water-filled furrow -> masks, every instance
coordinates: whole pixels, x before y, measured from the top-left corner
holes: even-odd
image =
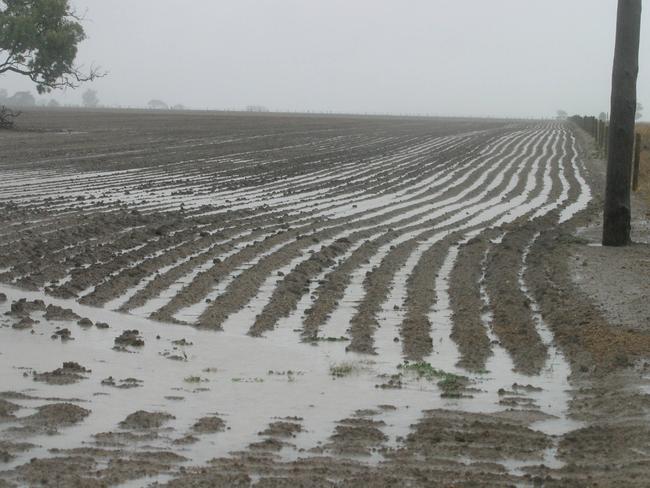
[[[408,235],[392,242],[393,248],[386,251],[384,257],[382,252],[378,253],[376,269],[368,271],[364,284],[366,293],[351,321],[353,330],[352,349],[364,352],[373,352],[373,335],[377,325],[376,315],[389,292],[390,286],[397,270],[406,267],[406,277],[410,275],[424,249],[436,243],[450,233],[454,232],[465,219],[471,221],[470,216],[477,212],[484,212],[515,188],[513,183],[519,180],[518,175],[526,168],[523,164],[515,169],[515,164],[510,165],[515,174],[502,173],[496,178],[492,180],[486,189],[468,202],[475,205],[465,207],[467,211],[454,213],[448,208],[441,218],[428,233],[414,236]],[[411,327],[409,336],[422,344],[421,340]],[[533,155],[537,152],[538,140],[533,149]],[[530,144],[523,151],[528,151]],[[482,201],[487,197],[487,203]],[[425,332],[419,331],[420,336]],[[409,325],[415,325],[412,321]]]
[[[198,295],[196,296],[200,298],[200,295]]]
[[[234,282],[235,288],[213,302],[200,319],[202,323],[210,323],[210,327],[218,327],[221,321],[223,321],[227,315],[229,310],[235,311],[239,308],[245,293],[251,293],[250,289],[244,290],[249,284],[241,284]],[[298,251],[300,244],[294,243],[288,245],[287,249],[283,249],[284,256],[278,263],[272,264],[270,259],[262,263],[272,271],[274,266],[281,266],[282,259],[287,259],[290,254]],[[324,231],[322,238],[331,238],[333,230],[331,228]],[[255,269],[250,273],[259,273],[259,270]],[[297,250],[290,249],[292,247]],[[260,280],[258,275],[257,280]]]
[[[363,245],[360,251],[366,251],[365,253],[357,252],[350,257],[351,261],[342,263],[339,270],[335,270],[330,278],[326,278],[324,285],[318,294],[318,299],[312,308],[305,324],[307,337],[317,331],[334,310],[350,280],[354,282],[355,278],[350,277],[352,271],[374,254],[377,265],[393,244],[393,241],[400,238],[399,233],[392,235],[388,234],[389,238],[384,237],[382,242],[371,242]],[[462,199],[468,192],[464,189],[451,198],[442,201],[436,206],[444,208],[438,211],[437,218],[445,214],[445,206]],[[489,171],[471,185],[471,189],[482,187],[490,175]],[[359,270],[356,274],[356,281],[362,281],[367,271]],[[411,230],[411,234],[406,237],[402,236],[402,242],[417,235]],[[427,219],[423,222],[430,226],[430,219],[437,216],[427,214]],[[501,149],[494,157],[503,156],[506,149]],[[371,269],[369,261],[365,267],[367,270]],[[462,208],[462,204],[458,204],[454,209]],[[515,147],[515,151],[519,149],[521,142]],[[500,164],[507,158],[501,157]],[[498,149],[500,145],[495,145],[494,150]],[[499,165],[491,170],[496,171]],[[381,246],[381,252],[376,252]],[[350,290],[357,290],[354,286]],[[335,321],[340,323],[340,319]]]

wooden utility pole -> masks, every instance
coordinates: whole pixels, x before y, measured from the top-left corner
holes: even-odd
[[[608,150],[607,177],[604,209],[603,246],[623,246],[630,244],[631,207],[630,202],[631,168],[633,156],[636,103],[636,90],[640,36],[640,25],[642,0],[618,0],[616,41],[612,81],[611,116],[608,133]]]

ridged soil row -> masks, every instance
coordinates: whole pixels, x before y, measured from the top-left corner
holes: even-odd
[[[402,324],[403,352],[406,358],[412,360],[420,360],[431,353],[431,344],[429,312],[434,306],[437,294],[435,287],[435,279],[445,259],[451,244],[460,240],[460,235],[452,235],[436,243],[423,252],[407,278],[406,289],[406,316]],[[480,345],[489,349],[489,342],[484,330],[479,330],[482,325],[480,319],[480,294],[478,284],[480,266],[476,263],[473,269],[460,271],[465,278],[473,273],[476,280],[472,286],[467,282],[468,303],[474,306],[475,315],[469,325],[478,336]],[[461,224],[463,234],[481,232],[485,227],[489,228],[497,220],[504,216],[497,214],[485,221],[470,227]],[[528,202],[537,198],[544,189],[541,174],[543,166],[539,166],[535,179],[535,186],[525,195]],[[520,169],[517,173],[518,183],[504,198],[508,200],[515,196],[522,195],[529,186],[528,177],[520,177]],[[547,143],[542,150],[542,158],[547,152]],[[512,180],[513,176],[507,176],[504,181],[508,182]],[[499,193],[489,195],[488,200],[492,199]],[[528,159],[529,164],[533,164],[533,156]],[[458,301],[450,298],[451,302]],[[452,326],[452,337],[454,331]]]
[[[574,283],[567,265],[567,256],[571,256],[572,246],[578,245],[572,233],[575,223],[569,222],[559,226],[546,228],[532,245],[528,256],[524,279],[538,304],[543,318],[552,330],[555,340],[569,360],[573,374],[599,373],[630,367],[636,360],[650,356],[650,334],[633,330],[612,327],[595,304],[580,291]],[[594,204],[587,212],[594,212],[596,208]]]
[[[126,312],[143,306],[150,300],[160,295],[164,291],[195,270],[205,265],[211,261],[216,264],[222,260],[224,255],[230,252],[237,247],[244,244],[252,239],[256,240],[266,238],[269,234],[268,229],[254,229],[249,233],[244,233],[239,238],[235,235],[225,242],[220,241],[194,255],[186,256],[172,264],[170,269],[163,272],[156,271],[156,275],[141,289],[136,292],[120,306],[119,311]]]
[[[364,288],[365,294],[350,322],[352,339],[349,349],[359,352],[368,353],[374,353],[373,341],[374,332],[378,325],[378,315],[390,291],[391,285],[398,270],[403,267],[411,255],[419,246],[421,241],[425,241],[439,234],[447,232],[451,233],[465,222],[471,219],[472,215],[469,211],[461,218],[448,225],[444,223],[455,215],[462,213],[462,209],[469,208],[494,199],[507,189],[509,181],[524,169],[513,164],[518,156],[513,156],[505,170],[504,176],[499,185],[491,190],[487,188],[480,193],[479,201],[448,214],[444,214],[431,224],[430,230],[413,237],[391,249],[374,270],[369,271],[364,282]],[[408,337],[416,340],[419,345],[403,345],[414,354],[417,348],[426,349],[431,340],[423,339],[430,329],[427,318],[424,323],[416,322],[411,322]],[[512,193],[523,190],[521,180]],[[412,326],[423,325],[422,329],[416,331]],[[529,150],[530,143],[526,146],[524,153]],[[537,152],[535,148],[533,154]]]
[[[132,229],[134,233],[143,232],[143,227],[152,224],[154,220],[150,217],[145,217],[127,212],[118,213],[94,218],[89,217],[80,224],[76,221],[74,225],[62,225],[56,230],[44,236],[43,228],[36,228],[17,235],[18,239],[0,246],[0,266],[5,267],[24,266],[12,276],[7,276],[8,280],[15,279],[18,275],[27,274],[30,265],[35,268],[40,267],[30,263],[46,263],[50,256],[64,251],[71,254],[69,247],[83,241],[88,247],[94,243],[90,239],[95,237],[100,244],[104,238],[110,239],[115,236],[123,237],[122,232],[126,229]]]
[[[200,243],[210,242],[215,238],[206,231],[200,231],[194,227],[186,228],[183,219],[178,219],[177,224],[170,222],[171,225],[153,232],[159,234],[159,238],[147,241],[145,245],[129,252],[117,254],[114,258],[106,262],[96,262],[83,269],[72,269],[71,274],[71,280],[59,287],[52,287],[51,294],[69,293],[76,295],[93,286],[98,287],[105,283],[110,283],[127,270],[126,273],[134,272],[134,266],[148,261],[154,256],[177,255],[182,254],[184,248],[191,248],[200,247]],[[95,302],[92,293],[81,303],[101,305],[104,301],[100,298]],[[208,235],[202,236],[202,232]],[[221,225],[215,224],[217,228]]]
[[[407,360],[420,361],[432,353],[434,346],[432,342],[431,329],[432,325],[428,316],[436,301],[437,293],[435,287],[435,280],[444,262],[450,247],[461,238],[461,233],[452,233],[428,249],[423,253],[412,273],[408,276],[406,285],[407,295],[404,305],[406,311],[404,319],[400,325],[400,335],[402,339],[402,353]]]
[[[563,137],[560,142],[562,149],[561,154],[554,150],[556,157],[550,161],[552,186],[548,194],[548,203],[541,206],[542,211],[547,213],[527,223],[517,222],[504,227],[506,231],[501,241],[494,245],[488,246],[485,262],[485,280],[492,313],[492,328],[495,333],[512,358],[517,371],[527,374],[538,374],[545,364],[547,357],[546,347],[536,328],[535,320],[527,297],[520,287],[518,280],[523,267],[522,255],[531,243],[537,233],[546,231],[556,225],[558,212],[572,202],[576,197],[578,190],[576,177],[572,176],[573,168],[568,163],[567,138]],[[467,350],[467,341],[459,336],[461,347],[470,359],[461,359],[480,369],[485,358],[485,353],[480,358],[482,362],[476,362],[476,352]],[[477,330],[476,307],[470,319],[472,330]],[[572,184],[567,190],[559,175],[564,174],[567,183]],[[485,351],[485,337],[481,337],[481,350]],[[570,196],[566,200],[563,195]]]
[[[490,249],[487,256],[485,281],[493,318],[492,327],[501,344],[508,352],[514,363],[515,371],[530,375],[539,374],[547,359],[547,349],[537,331],[529,300],[520,289],[518,280],[519,272],[523,265],[522,257],[524,250],[538,231],[539,226],[534,223],[514,225],[505,233],[502,241]]]
[[[485,277],[488,258],[496,253],[493,247],[501,248],[489,242],[503,232],[501,229],[489,229],[462,245],[450,279],[450,304],[452,311],[452,338],[458,346],[460,355],[459,365],[471,371],[480,371],[484,369],[487,359],[491,353],[490,340],[486,330],[483,315],[483,305],[480,293],[480,283]],[[564,188],[559,173],[567,171],[565,145],[566,139],[558,139],[551,149],[550,159],[546,160],[544,175],[549,174],[550,187],[542,189],[542,196],[546,195],[546,202],[541,205],[540,209],[530,209],[534,213],[562,204],[561,198]],[[510,276],[505,279],[510,285],[510,291],[514,290],[514,296],[509,294],[507,298],[499,297],[497,306],[501,309],[499,322],[503,322],[504,315],[508,318],[508,313],[501,300],[519,299],[520,306],[528,307],[520,295],[522,290],[515,290],[512,285],[513,271],[510,269]],[[498,265],[492,268],[492,280],[500,280],[500,269]],[[511,248],[507,237],[504,247]],[[521,253],[525,247],[519,247],[516,252]],[[536,359],[539,365],[541,355]],[[558,153],[558,145],[563,151]],[[519,245],[528,246],[520,241]],[[497,290],[492,294],[499,294]]]
[[[450,306],[452,311],[452,330],[451,337],[457,345],[460,353],[459,366],[470,371],[484,371],[487,360],[491,354],[490,339],[485,328],[483,317],[483,303],[480,290],[480,283],[483,273],[482,265],[491,241],[500,231],[488,228],[484,232],[460,245],[458,257],[455,263],[450,277],[449,286]]]
[[[407,232],[413,232],[425,229],[431,229],[435,222],[430,219],[413,226],[403,228],[397,231],[391,227],[384,236],[363,244],[347,259],[342,262],[330,273],[325,276],[322,283],[316,291],[317,298],[313,304],[306,312],[304,323],[303,337],[310,340],[316,337],[320,328],[326,321],[344,295],[352,277],[353,271],[368,263],[370,257],[375,255],[379,250],[394,241]],[[434,201],[451,202],[458,197],[462,189],[460,185],[456,186],[452,184],[440,195]],[[471,178],[464,180],[463,186],[477,184],[480,177],[485,176],[479,165]],[[475,189],[480,191],[489,184],[486,180]],[[516,140],[512,140],[506,148],[516,146]],[[488,174],[495,169],[489,168]]]
[[[145,175],[147,179],[151,177],[151,171],[148,171],[146,175],[141,172],[135,172],[135,177],[140,178],[143,182],[147,181],[144,179]],[[163,175],[158,178],[164,178],[168,179],[174,177],[174,175],[166,175],[162,170],[158,170],[153,172],[160,175]],[[106,189],[115,188],[115,181],[112,181],[112,185],[107,183]],[[80,185],[88,186],[88,182],[85,178],[84,180],[79,182]],[[56,188],[53,188],[54,191],[61,190],[61,185],[57,185]],[[79,202],[75,202],[75,206],[78,210],[79,206]],[[164,185],[165,181],[164,180],[159,183]],[[38,203],[42,203],[42,201]],[[119,176],[118,179],[119,182]]]
[[[199,169],[205,169],[205,167],[197,168],[195,164],[203,159],[201,158],[194,158],[190,160],[184,160],[179,163],[175,163],[171,168],[164,166],[162,168],[152,167],[142,171],[119,172],[111,177],[111,182],[104,184],[101,182],[105,179],[105,175],[100,174],[92,178],[84,178],[80,179],[86,189],[91,190],[107,190],[116,186],[116,185],[151,181],[154,178],[162,179],[161,184],[174,186],[174,180],[186,178],[194,173],[201,174]],[[61,190],[61,185],[57,184],[51,183],[46,180],[45,182],[29,185],[32,192],[37,197],[49,194],[53,191]],[[182,169],[171,170],[180,164],[184,165]],[[7,193],[5,197],[12,197],[11,193]],[[42,195],[33,192],[41,190]],[[282,146],[274,149],[277,150],[283,150]],[[250,166],[256,166],[252,160]],[[241,169],[236,167],[232,169],[235,171]],[[95,185],[95,180],[100,180]],[[221,162],[227,162],[226,158]]]
[[[298,246],[295,250],[283,249],[264,259],[251,268],[243,272],[228,288],[225,294],[215,300],[199,319],[200,324],[218,328],[228,315],[238,310],[245,304],[245,300],[252,298],[268,273],[287,263],[297,256]],[[319,239],[337,238],[332,232],[346,230],[344,225],[343,229],[331,229],[312,236]],[[380,218],[376,217],[357,223],[371,226],[375,231],[377,224],[381,223]]]
[[[422,177],[438,174],[453,166],[453,155],[458,153],[457,145],[451,147],[447,147],[433,158],[428,154],[412,156],[401,156],[398,164],[387,164],[388,168],[381,171],[365,168],[361,165],[353,172],[348,175],[351,179],[343,178],[341,174],[332,182],[336,185],[328,187],[326,192],[323,191],[324,182],[318,182],[316,188],[320,192],[316,195],[308,197],[307,202],[316,202],[324,210],[334,210],[337,206],[344,207],[354,204],[359,204],[389,192],[394,193],[406,187],[405,174],[418,173]],[[302,208],[306,205],[302,199],[298,204],[294,203],[288,204],[292,208]],[[324,208],[327,203],[334,204],[328,209]]]
[[[97,288],[84,299],[86,304],[101,305],[117,297],[160,269],[187,258],[199,252],[209,249],[219,241],[233,237],[242,231],[236,227],[227,227],[231,223],[237,224],[237,219],[226,218],[219,216],[198,217],[194,219],[183,219],[181,215],[177,220],[166,221],[151,229],[145,229],[156,239],[152,240],[149,236],[141,239],[148,245],[130,252],[117,252],[107,260],[98,259],[89,263],[93,267],[84,269],[79,273],[87,279],[86,269],[95,269],[95,282],[85,282],[86,288],[95,284]],[[68,297],[76,295],[80,291],[77,282],[71,280],[62,286],[48,289],[48,293]],[[267,219],[253,215],[248,211],[236,213],[249,217],[239,224],[243,230],[267,221]],[[160,247],[161,235],[172,240],[172,245]],[[183,224],[174,229],[174,222]],[[253,232],[254,237],[263,233]],[[277,214],[281,220],[285,214]],[[88,250],[84,248],[84,254],[89,255]],[[74,258],[70,262],[77,262]],[[281,227],[277,224],[276,230]]]
[[[219,266],[200,274],[177,298],[173,298],[167,306],[155,313],[154,317],[159,320],[171,320],[174,313],[181,308],[191,305],[206,296],[211,285],[221,280],[224,275],[224,271],[231,270],[243,264],[241,255],[231,257]],[[325,232],[334,228],[334,224],[339,223],[342,230],[348,229],[347,218],[343,217],[322,223],[314,222],[310,225],[297,230],[298,234],[311,231]],[[357,222],[358,226],[374,227],[381,220],[377,217],[373,219],[361,220]],[[381,208],[388,209],[387,216],[392,217],[399,214],[399,211],[389,211],[392,205],[388,204]],[[332,237],[318,234],[312,236],[317,239]],[[260,254],[271,247],[268,242],[264,249],[260,249]],[[360,234],[358,238],[363,238],[364,235],[368,235],[372,233],[367,232]],[[283,237],[291,244],[291,237],[287,235]],[[275,245],[282,235],[273,240],[273,245]],[[249,274],[257,271],[257,267],[253,270],[246,270]],[[248,259],[252,257],[249,252]],[[258,281],[262,278],[258,275]],[[415,204],[412,208],[417,208]],[[373,212],[378,210],[373,208]],[[358,214],[354,217],[359,218]]]
[[[260,336],[265,332],[273,329],[280,318],[287,317],[294,311],[303,295],[309,291],[309,285],[313,277],[318,275],[335,264],[335,259],[344,254],[350,247],[352,242],[345,237],[337,239],[334,243],[323,247],[319,251],[313,254],[289,272],[278,284],[273,293],[269,302],[263,309],[261,314],[257,316],[248,333],[253,336]]]
[[[99,265],[108,263],[112,260],[124,257],[136,252],[141,249],[154,249],[160,245],[159,241],[165,236],[172,237],[177,236],[181,237],[185,234],[190,235],[194,232],[198,234],[202,229],[183,219],[182,216],[166,215],[167,224],[161,226],[158,221],[151,225],[127,228],[121,231],[117,231],[111,236],[102,236],[94,238],[92,229],[87,230],[87,234],[72,244],[62,247],[50,254],[49,258],[44,256],[27,264],[29,269],[20,270],[25,272],[25,277],[30,279],[42,274],[51,275],[53,280],[59,280],[68,276],[71,268],[80,267],[75,263],[94,264]]]
[[[135,265],[122,270],[97,286],[93,292],[83,298],[87,304],[102,305],[122,295],[130,289],[136,286],[144,279],[162,269],[194,256],[191,260],[181,264],[167,273],[156,283],[150,286],[158,286],[172,276],[177,275],[182,270],[191,271],[191,265],[201,266],[210,259],[216,259],[223,252],[237,244],[262,237],[268,237],[281,229],[284,224],[277,224],[270,226],[249,228],[264,221],[256,218],[247,222],[249,227],[235,228],[226,228],[219,222],[211,226],[204,227],[191,238],[166,252],[150,257]],[[224,242],[223,246],[216,246],[221,242],[229,239],[233,242]],[[145,295],[141,295],[137,298],[133,297],[134,301],[141,299]],[[237,237],[243,232],[249,235]]]
[[[174,314],[183,308],[187,307],[199,302],[208,295],[215,285],[224,279],[235,270],[254,260],[259,256],[269,252],[281,245],[289,245],[297,240],[304,240],[310,243],[314,243],[309,236],[303,236],[300,231],[311,231],[311,226],[305,226],[296,231],[286,232],[280,232],[268,235],[259,241],[255,240],[234,254],[215,262],[213,267],[199,274],[164,306],[151,314],[151,318],[161,321],[175,321]],[[157,284],[151,286],[159,286]]]
[[[302,334],[304,341],[315,341],[319,334],[320,328],[325,323],[344,296],[351,279],[353,272],[363,264],[368,262],[369,257],[376,253],[381,246],[389,239],[399,234],[393,233],[388,233],[382,240],[375,239],[366,241],[346,259],[334,267],[334,269],[325,276],[315,292],[316,297],[313,303],[305,312]]]
[[[341,249],[340,243],[343,239],[349,243],[356,245],[361,241],[379,232],[387,232],[391,229],[386,225],[380,225],[369,230],[354,232],[338,240],[330,246],[325,247],[318,253],[300,264],[279,283],[277,289],[273,294],[269,303],[250,331],[255,336],[267,330],[271,330],[279,318],[286,316],[295,308],[298,302],[306,292],[308,283],[323,271],[322,263],[342,255],[345,249]],[[415,221],[421,216],[415,215],[397,223],[404,226]],[[446,196],[454,191],[445,192]],[[388,214],[394,215],[395,211]]]

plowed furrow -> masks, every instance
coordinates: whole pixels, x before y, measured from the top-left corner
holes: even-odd
[[[502,344],[512,357],[516,370],[528,374],[538,374],[546,362],[547,350],[536,329],[529,301],[519,287],[518,275],[523,264],[522,253],[537,231],[533,226],[525,226],[506,233],[502,241],[491,249],[487,257],[485,279],[493,317],[492,328]]]
[[[452,311],[452,320],[453,324],[451,337],[458,346],[460,357],[458,365],[471,371],[481,371],[485,369],[486,362],[491,352],[490,342],[482,315],[484,313],[479,284],[482,278],[483,271],[482,264],[489,246],[490,239],[494,238],[498,231],[489,230],[471,239],[460,246],[459,254],[452,271],[449,286],[450,303]]]

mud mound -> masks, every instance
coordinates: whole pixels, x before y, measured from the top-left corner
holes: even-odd
[[[8,314],[18,317],[23,317],[28,315],[34,312],[41,311],[45,311],[46,309],[45,303],[41,300],[28,301],[24,298],[22,298],[17,301],[12,302],[11,309]]]
[[[36,432],[41,431],[52,432],[56,432],[57,428],[70,426],[78,423],[84,420],[91,412],[74,404],[66,403],[56,403],[38,407],[36,413],[20,420],[26,430]]]
[[[134,347],[144,347],[145,343],[141,336],[139,330],[125,330],[120,336],[116,337],[114,341],[116,347],[121,347],[123,348],[127,346]]]
[[[18,480],[31,486],[52,483],[57,486],[93,488],[99,488],[111,485],[121,484],[131,480],[155,476],[163,472],[169,471],[173,465],[186,459],[170,453],[150,452],[143,452],[129,456],[117,451],[86,450],[79,450],[62,451],[63,456],[47,459],[34,459],[16,469],[13,474]]]
[[[13,413],[20,409],[20,406],[6,400],[0,398],[0,422],[7,420],[15,418],[14,417]]]
[[[379,429],[385,426],[385,422],[367,419],[357,418],[352,418],[341,421],[336,427],[334,433],[330,438],[330,442],[325,445],[325,449],[336,454],[347,455],[370,455],[371,451],[380,447],[389,438]]]
[[[7,463],[13,460],[18,454],[23,453],[32,449],[37,446],[27,443],[16,442],[10,441],[0,441],[0,463]],[[2,480],[0,477],[0,487],[2,487]]]
[[[542,459],[545,450],[552,445],[551,439],[542,433],[535,431],[516,422],[511,422],[489,415],[468,413],[459,411],[435,410],[427,412],[425,416],[415,427],[414,431],[407,438],[408,449],[415,451],[426,458],[453,457],[465,457],[480,460],[497,460],[505,457],[516,459]]]
[[[292,422],[280,421],[271,423],[264,431],[259,432],[259,435],[263,436],[278,437],[288,438],[289,437],[295,437],[296,434],[303,431],[302,425],[297,423]]]
[[[93,326],[93,322],[88,318],[85,318],[85,317],[79,320],[78,319],[77,325],[87,328],[87,327],[91,327]]]
[[[67,328],[63,328],[56,331],[52,334],[51,338],[55,340],[60,339],[64,342],[70,340],[74,340],[72,337],[71,331]]]
[[[21,318],[18,322],[12,324],[12,328],[18,330],[22,330],[31,329],[34,325],[38,323],[39,322],[35,320],[28,316],[26,316]]]
[[[249,444],[248,449],[252,451],[256,451],[277,452],[281,451],[285,446],[292,446],[275,438],[269,438],[262,441],[256,442]]]
[[[450,303],[453,315],[453,327],[451,336],[458,345],[461,356],[459,365],[471,371],[478,371],[484,369],[488,358],[491,354],[490,340],[487,333],[481,316],[483,304],[480,293],[480,283],[482,276],[481,264],[489,244],[489,239],[492,235],[470,239],[466,244],[460,246],[459,254],[450,278]]]
[[[192,430],[197,433],[205,434],[206,433],[213,433],[220,432],[225,430],[225,422],[221,418],[214,416],[209,416],[207,417],[202,417],[192,426]]]
[[[130,446],[137,443],[142,443],[154,441],[159,437],[157,433],[153,432],[147,433],[121,432],[104,432],[92,435],[96,445],[108,447],[121,447]]]
[[[129,389],[141,387],[143,386],[143,381],[135,378],[128,378],[117,381],[111,376],[101,381],[101,386],[107,386],[116,388],[121,389]]]
[[[91,372],[91,370],[87,369],[75,362],[64,362],[61,368],[49,372],[41,373],[34,373],[33,379],[36,381],[43,382],[53,385],[66,385],[76,383],[88,377],[83,375]]]
[[[140,410],[129,415],[119,424],[121,428],[136,430],[141,430],[156,429],[161,427],[170,420],[175,419],[174,416],[164,412],[149,412]]]
[[[70,309],[66,309],[55,305],[49,304],[45,311],[45,319],[52,321],[76,321],[82,318]]]

